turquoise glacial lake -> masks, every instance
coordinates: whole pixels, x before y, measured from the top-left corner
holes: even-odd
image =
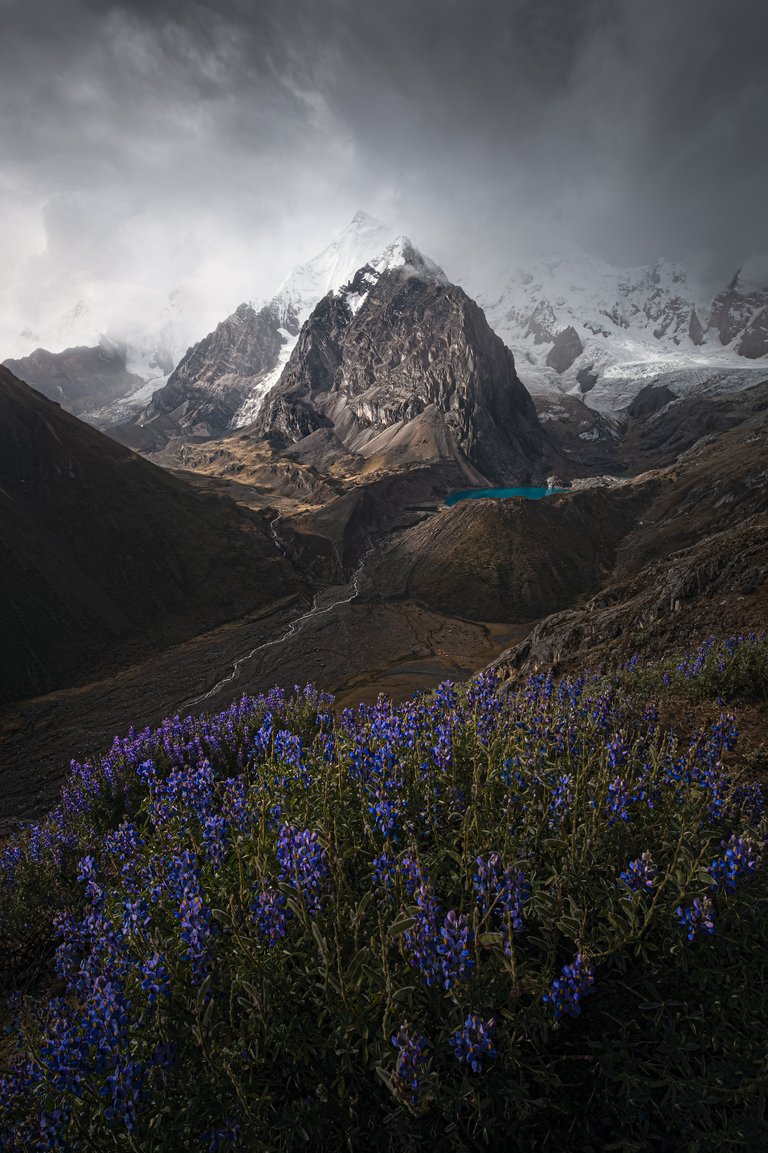
[[[527,499],[536,500],[569,490],[561,488],[529,487],[521,487],[519,488],[494,488],[466,490],[450,494],[445,500],[445,504],[450,507],[465,499],[506,499],[514,497],[522,497]]]

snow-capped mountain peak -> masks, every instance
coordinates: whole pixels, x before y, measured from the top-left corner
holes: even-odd
[[[401,235],[385,247],[379,256],[357,270],[353,278],[336,291],[344,299],[353,314],[357,313],[367,298],[371,288],[377,284],[380,278],[387,270],[402,269],[411,275],[447,283],[447,279],[442,269],[433,261],[421,253],[406,236]]]
[[[257,382],[232,420],[232,428],[242,427],[254,421],[266,396],[278,380],[290,357],[302,326],[320,300],[330,291],[342,295],[351,311],[356,313],[364,303],[370,289],[388,269],[403,268],[416,275],[446,281],[445,275],[436,263],[424,256],[406,236],[394,234],[392,229],[360,210],[345,229],[316,257],[292,270],[266,308],[274,310],[283,342],[275,367]]]
[[[645,384],[673,378],[699,388],[702,379],[728,378],[728,388],[751,379],[748,362],[768,355],[768,290],[746,291],[738,274],[715,299],[675,261],[659,259],[648,265],[621,268],[582,253],[544,257],[514,271],[491,291],[475,293],[491,324],[515,355],[522,380],[532,392],[550,394],[560,392],[583,396],[590,406],[608,411],[626,406]],[[752,261],[749,282],[753,282],[758,262]]]
[[[271,303],[276,307],[281,325],[291,332],[297,332],[320,299],[330,291],[336,290],[349,281],[361,267],[378,257],[396,238],[394,231],[388,226],[359,210],[348,225],[316,256],[304,263],[293,268],[280,286]]]

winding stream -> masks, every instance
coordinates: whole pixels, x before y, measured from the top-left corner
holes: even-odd
[[[215,683],[208,691],[185,702],[179,707],[179,711],[188,709],[207,700],[216,694],[225,686],[234,681],[241,666],[260,652],[269,648],[283,643],[296,635],[308,621],[329,613],[339,606],[350,603],[359,595],[361,579],[365,564],[373,549],[371,547],[362,557],[349,582],[345,585],[322,589],[314,596],[311,608],[292,621],[284,632],[276,638],[260,643],[232,663],[230,672]],[[321,598],[326,594],[333,594],[337,592],[344,594],[325,605],[321,605]],[[283,551],[279,544],[274,526],[280,518],[279,514],[270,524],[270,529],[277,545]]]

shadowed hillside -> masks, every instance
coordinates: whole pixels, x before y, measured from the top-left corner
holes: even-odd
[[[4,657],[0,671],[0,701],[15,700],[84,681],[99,672],[129,664],[145,651],[174,643],[298,590],[299,586],[290,564],[276,552],[263,520],[220,495],[194,489],[87,426],[0,368],[0,627]]]

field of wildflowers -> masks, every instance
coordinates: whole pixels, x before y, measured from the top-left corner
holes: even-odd
[[[0,1084],[0,1147],[6,1150],[377,1150],[756,1150],[766,1145],[765,1089],[768,1076],[768,889],[763,861],[768,830],[762,789],[726,773],[721,760],[738,742],[733,716],[715,709],[708,728],[683,736],[661,729],[654,697],[639,700],[628,684],[665,688],[665,668],[561,680],[538,675],[510,692],[491,673],[394,707],[388,701],[335,713],[332,699],[311,688],[244,698],[219,715],[168,719],[156,731],[132,732],[91,764],[74,764],[59,806],[0,850],[0,967],[9,992]],[[767,642],[750,636],[728,640],[678,661],[680,679],[714,675],[720,654],[739,661]]]

